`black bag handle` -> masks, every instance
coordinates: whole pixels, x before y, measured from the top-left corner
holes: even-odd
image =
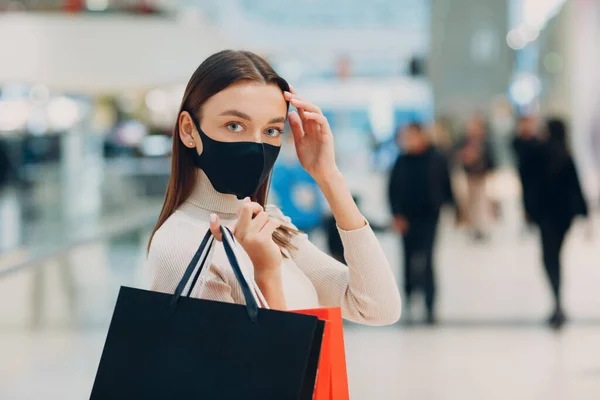
[[[220,228],[222,233],[224,246],[226,254],[236,276],[237,280],[241,287],[246,303],[248,315],[253,322],[256,322],[258,315],[258,311],[259,307],[252,291],[242,272],[232,246],[235,241],[233,234],[229,229],[229,228],[221,226]]]
[[[215,239],[209,230],[208,230],[194,256],[185,271],[176,289],[171,302],[172,308],[176,305],[200,260],[199,267],[195,273],[188,291],[187,292],[187,298],[191,295],[193,289],[206,263],[208,257],[211,252]],[[245,299],[247,312],[250,319],[255,323],[258,316],[258,305],[250,287],[243,274],[232,246],[235,241],[234,236],[228,228],[221,226],[222,241],[228,260],[231,265],[237,280],[242,290]]]
[[[178,301],[194,270],[204,251],[207,250],[205,257],[208,256],[210,249],[205,248],[211,238],[211,233],[209,229],[205,235],[201,243],[185,271],[177,286],[170,305],[175,306]],[[205,261],[204,257],[203,264]]]

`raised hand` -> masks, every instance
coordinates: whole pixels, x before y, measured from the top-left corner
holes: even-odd
[[[249,256],[253,264],[255,273],[255,278],[257,281],[268,275],[279,275],[282,261],[282,256],[280,248],[273,240],[273,233],[281,224],[280,220],[271,217],[265,212],[260,204],[252,202],[247,198],[239,211],[237,220],[231,229],[236,239]],[[212,214],[210,222],[210,230],[217,240],[221,241],[222,237],[219,218],[216,214]]]
[[[332,133],[327,119],[323,114],[320,108],[310,102],[300,98],[291,87],[291,92],[284,92],[285,98],[299,111],[289,113],[289,123],[293,133],[296,150],[298,158],[302,166],[318,183],[326,180],[329,175],[337,173],[338,171],[335,161],[334,142]]]

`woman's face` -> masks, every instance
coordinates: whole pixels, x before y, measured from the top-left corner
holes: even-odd
[[[200,123],[202,131],[213,140],[224,142],[250,142],[265,143],[277,146],[281,146],[281,138],[287,113],[287,105],[280,88],[274,84],[266,84],[254,82],[239,82],[224,89],[207,100],[202,106]],[[193,140],[200,154],[202,150],[202,144],[197,132],[193,128]]]

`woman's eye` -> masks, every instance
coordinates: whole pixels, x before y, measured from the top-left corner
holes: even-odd
[[[243,131],[243,127],[241,124],[237,123],[229,123],[228,125],[227,123],[227,128],[232,132],[241,132]]]
[[[275,128],[268,128],[265,133],[269,136],[272,137],[279,137],[283,132],[282,130]]]

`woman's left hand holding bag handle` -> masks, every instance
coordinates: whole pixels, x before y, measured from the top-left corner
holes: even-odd
[[[282,223],[277,219],[269,217],[260,204],[252,202],[247,197],[238,213],[238,218],[234,225],[230,228],[236,239],[248,255],[254,266],[254,278],[271,309],[287,310],[281,276],[282,253],[279,247],[273,240],[273,233]],[[223,241],[220,220],[216,214],[210,214],[210,231],[217,240]]]

